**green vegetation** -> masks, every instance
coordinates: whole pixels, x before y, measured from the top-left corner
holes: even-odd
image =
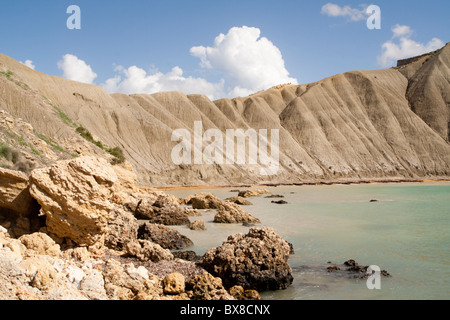
[[[110,148],[105,147],[101,141],[96,141],[88,130],[82,126],[79,126],[76,130],[76,132],[82,136],[83,138],[91,143],[95,144],[96,146],[112,155],[115,158],[110,162],[113,164],[119,164],[124,162],[125,161],[125,157],[121,148],[118,147]]]
[[[41,156],[40,152],[28,143],[27,143],[23,137],[19,136],[7,131],[5,134],[16,141],[21,145],[28,148],[35,154],[39,156]]]
[[[12,80],[11,78],[13,75],[13,71],[12,73],[9,69],[7,72],[0,72],[0,74],[5,75],[8,80]]]
[[[22,154],[17,150],[12,148],[4,143],[0,143],[0,158],[4,158],[8,163],[0,162],[0,166],[8,169],[21,171],[27,174],[29,174],[34,167],[34,164],[30,161],[22,159]],[[13,163],[12,167],[9,163]]]
[[[66,150],[59,146],[57,142],[49,138],[43,134],[38,134],[39,138],[55,149],[61,152],[63,152],[69,154],[73,157],[77,157],[77,155],[71,154]]]
[[[54,105],[51,106],[57,111],[59,116],[64,123],[73,127],[77,127],[77,124],[69,117],[58,107]]]

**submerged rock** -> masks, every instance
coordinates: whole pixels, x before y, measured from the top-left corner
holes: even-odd
[[[244,198],[239,196],[237,197],[233,197],[229,198],[229,201],[235,203],[239,205],[252,205],[254,204]]]
[[[290,254],[290,247],[288,243],[274,232],[272,228],[251,228],[247,235],[241,234],[231,235],[221,246],[209,250],[203,255],[201,265],[210,273],[223,279],[224,285],[228,287],[239,285],[246,289],[254,289],[260,292],[266,290],[271,290],[286,289],[293,281],[292,271],[287,262]]]
[[[222,201],[211,193],[198,193],[185,199],[186,204],[191,204],[193,209],[219,209],[222,204]]]

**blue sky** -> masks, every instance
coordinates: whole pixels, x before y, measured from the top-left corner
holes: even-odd
[[[0,52],[22,62],[30,60],[37,71],[104,86],[110,92],[136,93],[173,90],[208,94],[212,99],[247,94],[281,82],[310,83],[338,73],[353,70],[368,70],[391,66],[396,58],[434,48],[450,41],[450,3],[446,1],[375,1],[371,2],[347,0],[314,1],[286,0],[275,1],[259,0],[176,0],[154,1],[132,0],[125,1],[51,0],[40,1],[2,0],[0,4]],[[381,30],[368,30],[365,18],[357,17],[370,3],[381,7]],[[78,5],[81,10],[81,30],[69,30],[65,24],[70,15],[65,12],[69,5]],[[215,45],[214,41],[220,34],[224,36],[220,45]]]

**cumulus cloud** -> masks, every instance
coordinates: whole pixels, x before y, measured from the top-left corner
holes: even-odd
[[[330,3],[326,3],[322,8],[321,13],[328,16],[333,17],[345,17],[352,21],[357,21],[366,20],[368,16],[366,12],[366,8],[361,9],[353,8],[349,6],[344,6],[342,7],[336,4]]]
[[[179,91],[188,94],[204,94],[212,100],[223,93],[223,80],[213,84],[202,78],[184,77],[182,69],[177,66],[167,73],[158,72],[148,72],[141,68],[134,66],[126,68],[120,66],[115,69],[119,74],[114,77],[106,80],[103,86],[108,93],[119,92],[127,94],[144,93],[148,94],[165,91]]]
[[[34,70],[35,69],[35,65],[33,64],[32,60],[25,60],[25,62],[21,62],[21,63],[30,68]]]
[[[200,65],[205,74],[219,75],[220,80],[212,82],[204,78],[187,77],[183,75],[183,70],[177,66],[167,73],[156,71],[147,71],[137,66],[126,67],[117,67],[115,77],[106,80],[103,86],[108,93],[119,92],[128,94],[135,93],[152,93],[164,91],[180,91],[188,94],[193,93],[204,94],[212,100],[227,97],[233,98],[239,96],[246,96],[260,90],[264,90],[276,85],[287,83],[297,84],[297,80],[290,77],[279,49],[265,37],[260,37],[261,31],[257,28],[250,28],[245,26],[241,28],[237,27],[230,29],[228,33],[217,36],[212,46],[204,46],[192,47],[190,51],[191,55],[200,59]]]
[[[437,38],[433,38],[426,44],[417,42],[411,39],[413,32],[409,26],[401,25],[396,24],[392,29],[393,35],[392,39],[385,42],[382,46],[382,52],[378,59],[379,66],[387,67],[392,66],[399,60],[420,55],[437,50],[445,45],[443,41]]]
[[[200,59],[200,67],[207,69],[213,69],[222,73],[226,83],[228,95],[232,97],[242,95],[247,95],[256,91],[267,89],[275,85],[287,83],[292,83],[297,84],[297,79],[290,77],[285,65],[281,52],[271,41],[264,37],[261,37],[261,29],[244,26],[231,28],[227,34],[220,34],[215,38],[213,46],[209,47],[201,46],[191,48],[190,54]]]
[[[80,59],[76,56],[71,54],[66,54],[57,64],[59,69],[63,71],[63,77],[72,80],[85,83],[92,84],[97,77],[97,74],[92,70],[91,66],[86,64],[86,62]]]

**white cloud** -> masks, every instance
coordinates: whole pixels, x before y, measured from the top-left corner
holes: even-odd
[[[267,89],[273,86],[286,83],[297,83],[296,79],[289,77],[289,73],[286,69],[280,50],[266,38],[260,38],[260,29],[246,27],[230,29],[227,35],[221,34],[217,36],[212,47],[193,47],[190,51],[191,55],[200,59],[200,65],[204,71],[214,71],[214,75],[220,74],[221,79],[216,82],[211,82],[204,78],[185,77],[181,68],[177,66],[167,73],[156,71],[147,71],[137,66],[132,66],[127,68],[121,67],[116,68],[116,76],[107,80],[103,86],[108,93],[119,92],[127,94],[138,93],[154,93],[164,91],[180,91],[188,94],[193,93],[204,94],[212,100],[227,97],[246,96],[260,90]]]
[[[21,63],[30,68],[34,70],[35,70],[35,66],[31,60],[26,60],[25,62],[21,62]]]
[[[398,24],[392,28],[393,35],[393,39],[385,42],[382,46],[382,52],[378,59],[379,66],[388,67],[394,65],[399,60],[420,55],[437,50],[445,45],[443,41],[437,38],[431,39],[428,43],[424,44],[415,41],[410,38],[413,32],[409,26],[403,26]],[[399,37],[398,43],[393,42]]]
[[[411,35],[413,31],[412,31],[411,27],[404,25],[400,25],[398,24],[393,27],[392,28],[393,34],[393,38],[410,36]]]
[[[150,73],[136,66],[132,66],[126,69],[122,67],[118,67],[115,69],[119,74],[114,77],[107,80],[103,85],[106,91],[110,93],[119,92],[127,94],[142,93],[148,94],[165,91],[180,91],[189,94],[204,94],[212,100],[223,93],[223,81],[216,83],[212,83],[202,78],[184,77],[182,69],[177,66],[167,73],[157,72]]]
[[[297,79],[289,77],[289,72],[286,70],[285,65],[281,52],[271,41],[264,37],[260,37],[261,33],[260,29],[245,26],[231,28],[227,35],[221,34],[216,37],[212,47],[208,47],[200,46],[191,48],[190,53],[201,60],[201,67],[222,72],[225,80],[228,94],[231,98],[237,95],[246,95],[261,90],[267,89],[275,85],[287,83],[293,83],[297,84]]]
[[[330,3],[326,3],[322,8],[321,13],[328,16],[333,17],[346,17],[350,19],[352,21],[359,21],[367,19],[368,16],[366,12],[366,8],[362,9],[358,9],[347,6],[342,7],[336,4]]]
[[[63,77],[72,80],[85,83],[92,84],[97,77],[97,74],[93,72],[91,66],[87,65],[86,62],[71,54],[67,54],[63,56],[62,60],[57,63],[59,69],[63,71]]]

